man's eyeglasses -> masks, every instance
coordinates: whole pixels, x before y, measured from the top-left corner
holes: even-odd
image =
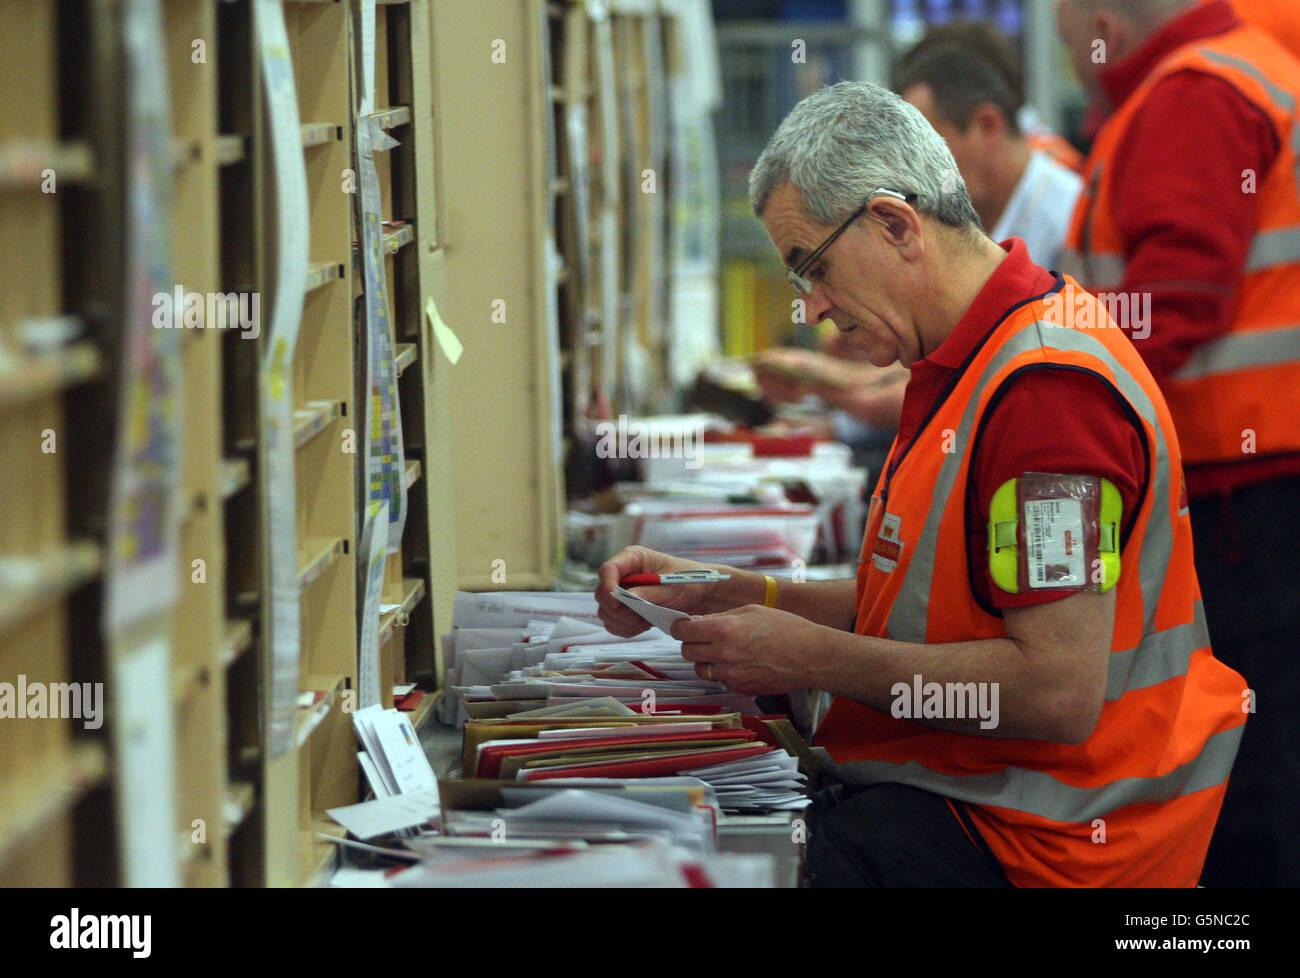
[[[909,203],[915,202],[919,196],[914,193],[906,194],[886,188],[878,188],[871,193],[863,204],[795,268],[787,271],[787,279],[801,295],[808,295],[812,290],[812,283],[806,278],[807,274],[842,233],[867,210],[872,200],[879,196],[888,196]]]

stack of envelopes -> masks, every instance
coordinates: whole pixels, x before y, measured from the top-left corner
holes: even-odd
[[[462,592],[457,597],[455,629],[443,642],[451,660],[449,670],[465,730],[464,776],[530,782],[581,779],[629,779],[687,776],[712,785],[721,809],[736,811],[785,810],[803,807],[807,802],[796,758],[776,745],[753,698],[697,676],[694,665],[681,657],[681,643],[655,627],[629,640],[611,634],[599,625],[594,597],[588,594],[524,592],[474,595]]]
[[[787,810],[805,807],[804,775],[798,771],[796,758],[774,744],[762,718],[727,714],[704,716],[631,716],[598,720],[552,717],[539,720],[471,720],[465,731],[464,771],[476,777],[532,782],[562,781],[574,785],[585,779],[627,779],[687,776],[709,784],[722,810]]]

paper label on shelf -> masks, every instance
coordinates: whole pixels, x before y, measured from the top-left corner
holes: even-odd
[[[456,335],[440,316],[434,298],[430,296],[426,304],[425,312],[440,347],[450,362],[454,365],[458,362],[463,352],[463,346]]]
[[[280,0],[258,0],[253,8],[255,29],[264,79],[276,201],[276,259],[274,311],[263,357],[261,384],[265,425],[264,442],[268,511],[265,515],[270,584],[270,629],[271,675],[266,749],[270,758],[281,756],[292,744],[298,688],[300,652],[300,586],[297,563],[295,460],[293,417],[292,363],[301,320],[309,257],[308,197],[293,67]]]
[[[388,515],[386,545],[388,554],[399,550],[406,516],[405,462],[392,321],[389,309],[386,264],[384,259],[380,188],[373,156],[373,133],[377,127],[363,116],[358,116],[356,132],[360,201],[367,346],[367,392],[365,428],[367,504],[372,508],[381,501],[386,502]]]
[[[162,56],[162,15],[158,0],[132,0],[123,10],[126,98],[125,290],[116,437],[110,478],[103,622],[110,635],[165,612],[178,597],[179,501],[181,497],[181,431],[182,369],[179,332],[151,327],[155,296],[172,292],[171,246],[168,215],[171,201],[170,132],[166,66]]]
[[[362,614],[358,690],[359,706],[363,708],[381,704],[380,652],[379,634],[381,612],[380,608],[386,559],[386,528],[388,524],[388,503],[380,501],[376,511],[368,515],[362,536],[361,553],[366,555],[366,586]]]
[[[358,40],[361,50],[360,115],[364,116],[374,111],[376,13],[374,0],[358,0],[357,10],[360,21],[358,32]]]
[[[108,700],[112,710],[115,798],[123,869],[121,882],[128,887],[179,887],[179,866],[173,845],[176,824],[175,757],[169,662],[168,624],[165,618],[151,636],[124,649],[110,645]]]

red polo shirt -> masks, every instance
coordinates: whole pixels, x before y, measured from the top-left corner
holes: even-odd
[[[1188,70],[1165,77],[1152,89],[1118,147],[1113,162],[1115,224],[1125,248],[1126,275],[1116,292],[1151,292],[1151,335],[1134,344],[1160,385],[1204,343],[1224,333],[1230,326],[1236,292],[1259,217],[1258,195],[1241,192],[1244,172],[1265,174],[1278,154],[1277,138],[1267,118],[1223,78]],[[1226,32],[1240,23],[1227,0],[1214,0],[1177,16],[1151,36],[1135,52],[1102,73],[1101,80],[1113,107],[1125,102],[1160,61],[1179,47]],[[1239,462],[1187,468],[1187,490],[1193,498],[1215,495],[1267,480],[1300,474],[1300,458],[1244,458]]]
[[[1146,473],[1142,435],[1125,416],[1108,388],[1094,377],[1072,370],[1036,370],[1012,380],[1002,401],[984,418],[971,476],[976,492],[978,516],[968,528],[968,556],[976,595],[997,608],[1030,606],[1060,599],[1076,592],[1060,589],[1009,594],[994,586],[987,572],[987,514],[993,494],[1005,481],[1032,472],[1092,475],[1111,480],[1121,492],[1125,520],[1135,511],[1145,491]],[[1015,306],[1052,290],[1056,277],[1031,261],[1022,239],[1013,238],[1001,245],[1008,253],[947,338],[930,355],[914,363],[904,396],[897,443],[898,453],[916,437],[931,409],[951,386],[970,354],[987,338]]]

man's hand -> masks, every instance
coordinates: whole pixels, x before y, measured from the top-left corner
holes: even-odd
[[[698,676],[719,680],[735,692],[751,695],[773,695],[805,688],[809,685],[805,667],[818,642],[829,629],[794,614],[758,605],[746,605],[733,610],[677,622],[673,628],[673,636],[682,640],[682,656],[695,664]]]
[[[821,355],[794,348],[772,348],[756,354],[751,363],[757,383],[766,401],[776,404],[797,402],[806,396],[815,392],[814,387],[820,378],[814,364]]]
[[[867,424],[884,429],[897,429],[901,416],[905,389],[910,378],[910,371],[896,364],[886,368],[877,368],[868,364],[852,364],[845,362],[841,365],[849,371],[841,377],[841,382],[833,387],[819,388],[817,392],[825,401]]]
[[[728,581],[700,584],[648,585],[629,590],[655,604],[692,614],[705,614],[730,608],[745,601],[745,595],[762,595],[764,586],[761,576],[722,565],[712,565],[668,555],[641,546],[629,546],[601,565],[595,594],[600,619],[608,631],[622,637],[632,637],[648,629],[649,623],[618,601],[614,594],[620,580],[633,574],[678,572],[690,570],[714,570],[732,577]]]
[[[789,348],[773,348],[758,354],[752,361],[756,379],[766,399],[775,403],[798,400],[807,395],[815,395],[866,423],[881,428],[896,428],[901,414],[904,391],[911,373],[900,365],[878,368],[868,363],[847,360],[821,353]]]

